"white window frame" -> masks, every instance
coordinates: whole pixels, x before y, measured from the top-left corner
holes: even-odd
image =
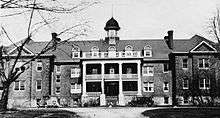
[[[78,51],[73,51],[72,54],[72,58],[80,58],[80,52]],[[77,56],[74,55],[77,54]]]
[[[56,84],[57,83],[60,83],[61,81],[61,75],[58,75],[54,76],[56,77]],[[60,82],[57,82],[58,79],[59,81]],[[59,76],[59,79],[58,78],[58,76]]]
[[[163,91],[165,92],[169,92],[169,86],[169,82],[164,82],[163,85]],[[165,90],[166,86],[168,89],[168,90]],[[166,85],[166,83],[167,83],[167,84]]]
[[[146,65],[148,66],[143,66],[143,76],[153,76],[154,74],[154,66],[150,65]],[[145,68],[147,70],[145,71]],[[152,73],[149,72],[153,71],[152,72]],[[148,73],[144,73],[146,72],[147,72]]]
[[[41,91],[42,89],[42,80],[38,80],[40,79],[36,80],[36,91]],[[38,81],[40,81],[40,83],[41,89],[38,89]]]
[[[200,79],[199,81],[199,88],[203,90],[211,89],[210,88],[210,79],[204,79]],[[201,81],[202,80],[202,84],[205,86],[202,87],[200,86],[201,84],[200,85]],[[208,84],[209,86],[207,88],[206,84],[207,86],[206,80],[208,80]]]
[[[57,74],[60,74],[62,69],[62,66],[61,65],[56,65],[56,72]],[[60,70],[58,71],[58,70]],[[58,68],[59,68],[59,69]]]
[[[60,94],[61,90],[61,87],[59,87],[59,91],[58,93],[57,90],[58,87],[55,87],[55,92],[56,94]]]
[[[81,77],[80,76],[80,68],[71,68],[71,78]]]
[[[144,48],[144,57],[152,57],[152,47],[150,45],[146,45]],[[147,56],[147,54],[148,54],[148,55]]]
[[[169,71],[169,64],[168,63],[164,63],[163,66],[163,73],[168,73]],[[167,65],[167,71],[165,71],[165,65]]]
[[[209,69],[210,64],[209,63],[209,59],[207,58],[201,58],[199,59],[198,60],[198,68],[201,69]],[[200,60],[202,60],[202,65],[204,66],[200,67],[199,63],[200,65]],[[209,67],[205,67],[206,62],[207,60],[208,66]]]
[[[71,93],[81,93],[81,84],[74,83],[73,85],[71,82]]]
[[[188,59],[187,58],[183,58],[182,61],[182,69],[187,70],[188,69]],[[184,67],[184,63],[185,64],[186,64],[186,65],[187,67]],[[184,62],[185,59],[186,61],[186,63],[185,63]]]
[[[24,91],[26,87],[25,84],[26,81],[24,80],[16,80],[14,83],[14,91]],[[15,90],[15,85],[17,81],[18,83],[18,90]],[[21,84],[23,81],[24,89],[21,90]]]
[[[154,92],[154,82],[144,82],[143,88],[144,92]],[[144,89],[147,88],[149,90]],[[150,89],[151,87],[151,91]]]
[[[43,66],[43,62],[39,61],[38,63],[37,61],[36,70],[38,72],[42,72],[43,71]],[[40,70],[38,70],[38,67],[41,67],[42,69]]]
[[[183,85],[183,89],[189,89],[189,79],[183,79]],[[185,81],[187,86],[186,88],[184,85],[185,85]]]

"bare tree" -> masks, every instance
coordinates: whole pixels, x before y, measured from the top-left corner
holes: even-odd
[[[88,34],[87,33],[87,21],[78,23],[66,28],[59,32],[53,33],[53,37],[40,52],[32,57],[21,66],[20,67],[16,67],[16,65],[21,57],[22,57],[22,51],[24,50],[24,46],[30,41],[33,34],[34,33],[38,32],[38,30],[44,26],[46,26],[53,22],[56,22],[57,18],[56,17],[46,18],[43,15],[43,13],[53,14],[57,15],[58,14],[67,14],[71,15],[81,11],[93,5],[98,3],[98,1],[91,0],[87,1],[85,0],[68,2],[55,0],[0,0],[0,4],[1,10],[11,10],[12,12],[5,14],[1,16],[0,17],[12,17],[17,15],[21,15],[27,13],[29,13],[29,18],[27,30],[27,35],[25,39],[21,41],[19,45],[14,43],[14,47],[17,47],[17,53],[10,68],[5,66],[6,61],[11,61],[9,56],[4,56],[4,48],[2,45],[0,48],[0,80],[3,86],[3,90],[0,102],[0,110],[7,110],[7,109],[9,90],[10,85],[23,73],[28,69],[28,68],[24,66],[28,64],[33,60],[38,58],[43,54],[49,51],[49,50],[56,49],[56,47],[65,43],[69,41],[67,40],[73,39],[79,36]],[[40,22],[33,24],[34,11],[35,12],[36,12],[40,15],[41,19],[41,22]],[[64,34],[68,34],[69,37],[64,40],[60,41],[61,39],[57,37]],[[8,35],[6,30],[3,26],[2,29],[3,32],[12,43],[13,43],[13,41]],[[7,73],[6,70],[10,70]],[[34,27],[36,28],[31,28]]]

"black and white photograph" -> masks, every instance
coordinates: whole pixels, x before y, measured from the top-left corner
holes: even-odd
[[[220,118],[220,0],[0,0],[0,118]]]

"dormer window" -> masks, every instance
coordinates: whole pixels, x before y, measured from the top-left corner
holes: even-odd
[[[80,49],[78,47],[74,47],[72,50],[72,58],[79,58],[80,56]]]
[[[108,49],[108,53],[109,57],[116,57],[116,50],[115,46],[110,46]]]
[[[125,55],[128,57],[132,56],[133,46],[129,45],[128,44],[125,48]]]
[[[144,57],[152,57],[152,47],[150,45],[146,45],[144,48]]]
[[[93,46],[91,49],[92,53],[91,54],[92,57],[99,57],[99,48],[97,46]]]

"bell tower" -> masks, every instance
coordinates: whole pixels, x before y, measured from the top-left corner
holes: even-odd
[[[107,37],[104,39],[111,45],[115,45],[117,41],[118,39],[119,41],[118,32],[120,29],[118,22],[112,17],[111,19],[107,21],[106,26],[104,28],[107,33]]]

